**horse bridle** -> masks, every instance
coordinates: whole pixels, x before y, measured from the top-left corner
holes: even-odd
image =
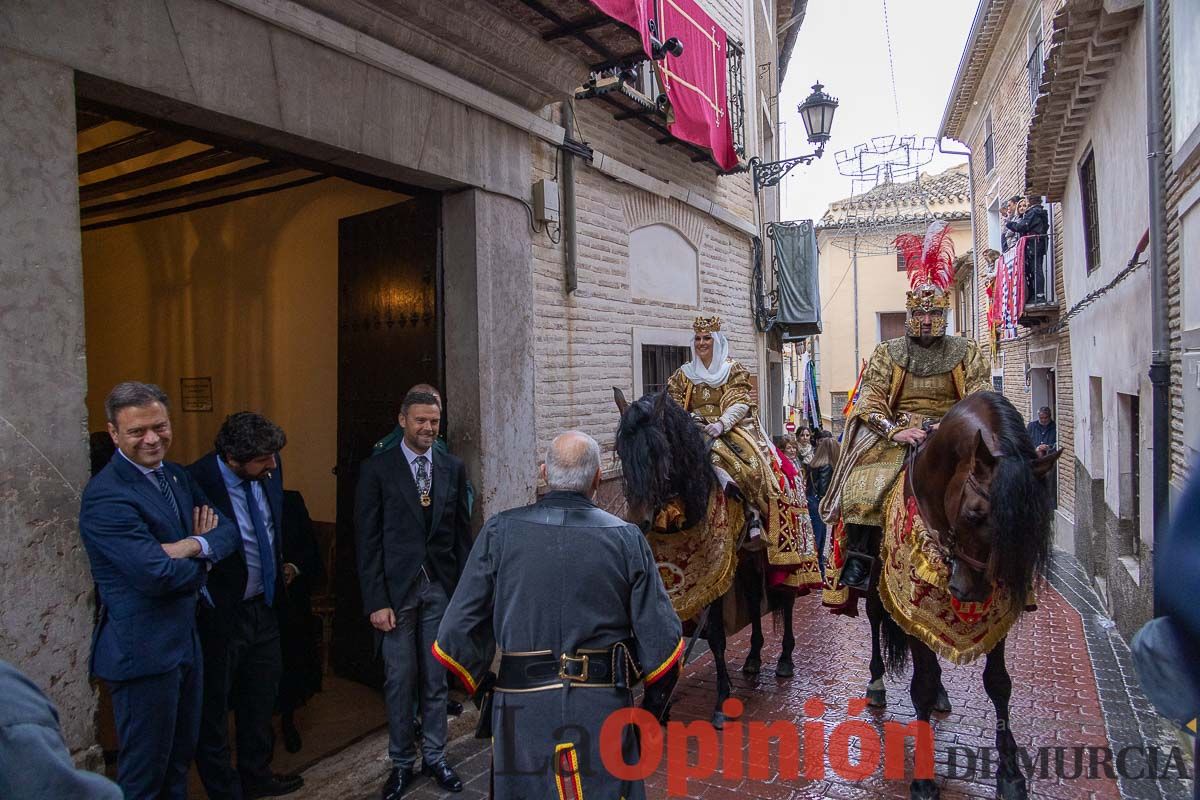
[[[958,550],[957,533],[952,523],[946,532],[935,531],[939,539],[952,554],[951,559],[959,561],[980,572],[987,573],[988,565]],[[905,469],[908,494],[919,504],[913,481],[913,473],[917,456],[927,440],[928,436],[920,444],[908,447],[905,462]],[[972,488],[983,498],[990,499],[989,493],[980,485],[972,470],[967,477],[962,486],[954,518],[957,519],[957,511],[961,508],[963,495],[968,487]]]

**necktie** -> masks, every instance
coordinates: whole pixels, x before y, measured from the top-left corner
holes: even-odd
[[[426,456],[422,455],[417,457],[416,461],[417,465],[417,486],[419,493],[422,506],[426,507],[430,505],[430,495],[431,481],[428,467],[429,463]]]
[[[176,499],[170,488],[165,472],[165,468],[161,465],[153,470],[160,490],[175,513],[176,517],[181,521],[183,519]]]
[[[252,482],[248,480],[243,483],[247,508],[255,533],[258,546],[265,600],[269,606],[273,605],[276,569],[274,554],[264,522],[256,499],[252,491]]]

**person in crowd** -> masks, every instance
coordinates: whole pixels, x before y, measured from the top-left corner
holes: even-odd
[[[830,485],[834,468],[840,454],[840,448],[836,439],[831,432],[822,429],[815,433],[815,442],[812,446],[813,452],[806,465],[806,487],[809,512],[813,524],[814,536],[823,575],[825,563],[825,544],[827,536],[826,525],[819,512],[819,506]]]
[[[553,439],[541,470],[549,492],[534,505],[502,512],[487,521],[472,549],[467,568],[438,631],[433,653],[479,696],[484,731],[493,733],[493,797],[499,800],[594,797],[645,800],[643,781],[616,778],[603,767],[600,755],[602,725],[611,714],[633,705],[633,687],[645,680],[645,707],[657,716],[662,713],[678,675],[683,646],[679,624],[648,543],[639,528],[598,508],[592,500],[601,482],[601,452],[594,438],[573,430]],[[639,743],[634,727],[625,727],[619,745],[626,764],[639,762]],[[497,677],[489,673],[497,646],[501,653]]]
[[[190,473],[223,515],[236,520],[240,536],[233,556],[218,564],[209,575],[207,589],[211,603],[201,606],[198,623],[204,656],[204,708],[196,757],[198,770],[209,797],[218,800],[284,795],[304,785],[301,776],[273,774],[270,767],[274,749],[273,712],[277,702],[281,671],[280,618],[286,604],[285,573],[297,567],[282,560],[282,471],[279,453],[286,443],[286,434],[275,424],[256,412],[238,412],[227,417],[216,435],[214,449],[188,467]],[[228,737],[228,711],[231,707],[236,717],[237,768],[233,768]]]
[[[41,689],[11,664],[0,659],[0,749],[0,798],[77,798],[91,800],[122,800],[123,794],[119,786],[97,773],[75,768],[74,764],[61,732],[57,710]]]
[[[794,436],[790,437],[797,453],[796,457],[793,459],[798,468],[806,467],[812,458],[813,452],[813,430],[807,425],[802,425]]]
[[[287,601],[281,621],[280,638],[283,661],[278,705],[285,748],[290,753],[298,752],[303,746],[302,738],[295,724],[295,711],[322,688],[322,662],[317,646],[321,629],[319,620],[312,612],[312,595],[325,579],[325,571],[313,525],[302,495],[299,491],[284,490],[282,504],[284,577]]]
[[[1049,225],[1048,213],[1042,204],[1040,197],[1030,195],[1018,205],[1019,218],[1009,221],[1005,228],[1026,238],[1024,248],[1024,271],[1026,304],[1041,304],[1047,301],[1046,277],[1043,268],[1048,239]]]
[[[127,800],[186,798],[188,769],[195,751],[202,705],[202,654],[196,630],[196,609],[211,565],[230,555],[238,545],[238,531],[233,517],[215,512],[201,487],[181,466],[164,460],[173,438],[167,396],[153,384],[127,382],[116,385],[104,402],[109,432],[117,449],[108,465],[89,481],[82,495],[79,525],[100,603],[90,662],[90,674],[105,681],[110,689],[120,746],[117,780]]]
[[[428,392],[410,391],[402,402],[399,418],[403,433],[401,444],[369,458],[362,464],[355,505],[355,527],[359,575],[364,608],[380,637],[385,671],[385,698],[388,716],[391,771],[382,791],[384,800],[398,799],[416,780],[416,748],[412,712],[413,696],[419,696],[423,727],[421,771],[432,776],[445,791],[460,792],[463,784],[446,760],[447,690],[446,673],[430,650],[449,599],[457,585],[471,547],[465,468],[459,459],[434,449],[442,414],[439,398]]]
[[[1028,424],[1027,431],[1034,444],[1038,457],[1044,456],[1056,448],[1057,441],[1056,430],[1056,425],[1051,415],[1051,410],[1048,406],[1044,406],[1039,409],[1036,420]]]

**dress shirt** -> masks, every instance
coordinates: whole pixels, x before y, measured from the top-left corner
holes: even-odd
[[[432,487],[432,478],[433,474],[432,465],[432,447],[424,452],[426,453],[418,453],[409,448],[406,441],[401,440],[401,446],[402,450],[407,460],[414,479],[414,483],[418,483],[418,470],[417,459],[422,456],[425,456],[430,483],[430,487]]]
[[[155,471],[158,468],[163,466],[161,460],[156,467],[148,468],[134,462],[118,449],[117,452],[127,461],[140,471],[150,482],[153,486],[156,492],[162,493]],[[210,558],[211,552],[210,546],[203,536],[192,536],[188,537],[197,541],[201,549],[201,555],[198,557],[206,559]],[[180,509],[182,513],[184,509]]]
[[[243,599],[248,599],[263,593],[262,566],[258,540],[247,505],[248,500],[255,502],[270,542],[273,554],[275,545],[275,535],[274,522],[262,483],[257,480],[249,481],[252,498],[247,498],[246,480],[236,475],[218,455],[218,466],[229,495],[241,536],[247,571],[247,580]]]

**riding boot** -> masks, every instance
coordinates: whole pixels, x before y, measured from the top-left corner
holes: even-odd
[[[862,525],[850,524],[846,526],[846,553],[844,565],[838,579],[839,583],[847,587],[867,591],[869,585],[874,559],[869,550],[871,527]]]

